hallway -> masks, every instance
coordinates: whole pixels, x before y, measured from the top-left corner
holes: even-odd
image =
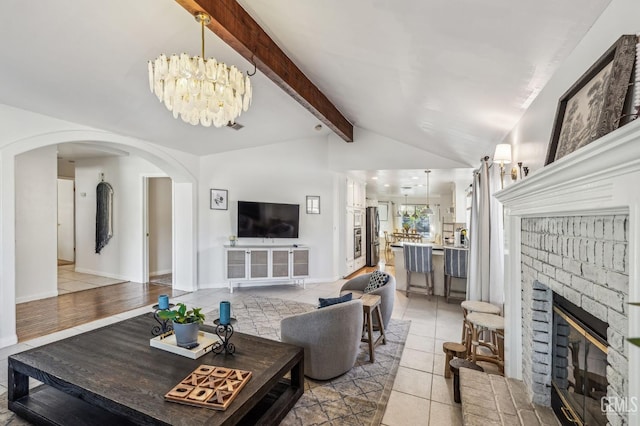
[[[75,264],[71,263],[61,264],[59,260],[58,273],[58,295],[92,289],[109,285],[126,282],[122,280],[95,275],[77,272],[74,272]]]
[[[20,342],[74,327],[93,321],[98,320],[134,309],[156,303],[160,294],[168,294],[173,297],[186,294],[188,292],[173,290],[165,285],[125,282],[123,283],[100,286],[82,291],[77,291],[49,298],[23,303],[16,305],[16,331]]]

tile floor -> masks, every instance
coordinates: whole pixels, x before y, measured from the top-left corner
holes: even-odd
[[[441,349],[443,341],[460,341],[462,314],[458,304],[446,304],[442,298],[434,297],[430,300],[426,296],[416,295],[406,296],[398,291],[392,318],[411,320],[411,326],[396,378],[383,421],[383,425],[390,426],[400,425],[405,426],[422,425],[431,426],[462,425],[460,406],[452,401],[452,379],[443,378],[444,356]],[[195,303],[203,307],[204,312],[217,308],[221,300],[233,300],[248,294],[289,299],[317,305],[318,297],[335,297],[345,280],[340,280],[333,283],[307,284],[306,289],[289,285],[241,288],[230,295],[226,289],[206,289],[174,298],[171,301],[182,301],[188,304]],[[7,359],[9,355],[132,317],[149,311],[149,306],[138,309],[4,348],[0,349],[0,393],[7,391]]]
[[[123,280],[76,272],[74,271],[75,265],[73,264],[67,264],[69,265],[58,266],[58,293],[63,294],[90,289],[102,286],[125,282]]]

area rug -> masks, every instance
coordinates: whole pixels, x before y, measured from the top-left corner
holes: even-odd
[[[27,426],[32,424],[19,417],[13,412],[8,410],[8,405],[7,394],[6,392],[0,395],[0,425],[23,426]]]
[[[383,417],[395,378],[406,339],[409,331],[410,321],[392,319],[385,331],[387,344],[376,347],[375,363],[369,363],[368,344],[362,343],[356,364],[348,373],[329,381],[317,381],[305,377],[305,392],[280,425],[379,425]],[[248,296],[240,301],[234,301],[232,305],[232,314],[237,320],[235,330],[275,340],[280,340],[280,322],[282,318],[316,309],[314,305],[282,299]],[[206,314],[208,318],[217,318],[219,313],[215,310]]]

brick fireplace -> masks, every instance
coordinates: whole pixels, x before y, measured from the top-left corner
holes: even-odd
[[[523,348],[523,379],[531,393],[534,402],[549,406],[551,395],[551,301],[553,292],[560,295],[585,312],[608,323],[605,336],[608,344],[606,376],[608,383],[606,396],[616,398],[627,395],[628,360],[625,339],[628,328],[628,296],[629,290],[628,267],[628,227],[629,219],[627,215],[595,215],[591,216],[545,217],[523,218],[521,222],[521,264]],[[610,424],[627,424],[627,413],[613,411],[607,415]]]
[[[551,297],[554,292],[607,324],[606,340],[608,344],[606,374],[607,397],[626,400],[640,396],[640,349],[629,345],[625,339],[631,336],[640,336],[640,308],[629,306],[628,301],[640,301],[639,267],[636,254],[640,243],[640,190],[640,119],[615,131],[508,187],[496,195],[505,208],[505,316],[510,328],[505,329],[505,375],[523,380],[534,402],[549,405],[551,392]],[[640,425],[640,418],[635,410],[621,404],[617,409],[607,410],[606,418],[610,425]]]

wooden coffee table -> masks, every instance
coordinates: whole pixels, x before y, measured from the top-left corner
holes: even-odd
[[[151,314],[147,314],[10,356],[8,360],[8,407],[20,416],[36,424],[55,425],[198,424],[218,425],[237,424],[278,424],[304,392],[303,348],[237,332],[231,337],[237,351],[232,355],[217,355],[210,353],[194,360],[149,346],[150,331],[155,322]],[[206,364],[251,371],[253,375],[226,411],[218,411],[165,401],[164,395],[200,364]],[[30,376],[45,384],[29,391],[28,382]],[[203,331],[215,332],[212,326],[202,326]]]

